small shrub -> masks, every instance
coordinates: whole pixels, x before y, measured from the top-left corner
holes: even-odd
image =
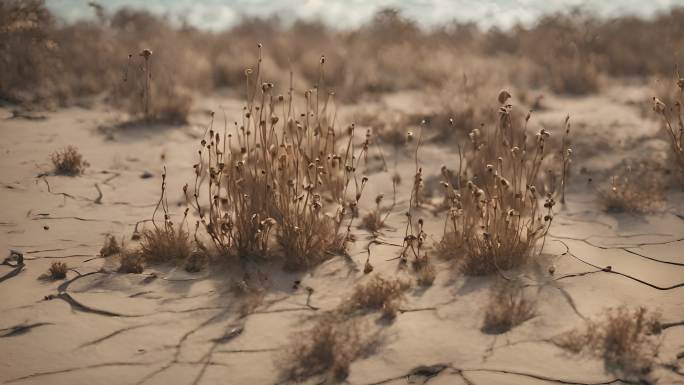
[[[498,283],[490,291],[490,297],[486,308],[482,331],[491,334],[501,334],[506,332],[535,316],[535,305],[524,297],[524,293],[519,285],[507,281]]]
[[[670,162],[678,170],[681,181],[684,181],[684,111],[682,111],[684,102],[684,79],[678,74],[678,78],[677,85],[679,89],[678,97],[674,104],[669,106],[659,99],[654,97],[653,100],[653,109],[663,120],[665,130],[669,140],[671,150],[669,154]],[[677,127],[674,127],[674,119],[676,119]]]
[[[144,264],[145,258],[138,251],[124,250],[120,255],[120,265],[117,272],[128,274],[141,274],[144,269]]]
[[[122,249],[121,245],[117,242],[116,238],[111,234],[108,234],[105,238],[105,242],[100,251],[100,255],[103,257],[108,257],[120,253]]]
[[[54,166],[55,173],[61,175],[74,176],[82,174],[88,166],[88,163],[84,160],[82,155],[79,153],[77,148],[73,146],[68,146],[61,150],[53,152],[50,156],[50,158]]]
[[[564,133],[558,154],[549,151],[551,133],[543,128],[535,136],[531,143],[527,138],[526,130],[530,115],[526,117],[522,126],[515,125],[511,115],[512,107],[508,102],[510,95],[507,91],[502,91],[499,96],[500,107],[498,123],[492,131],[484,127],[472,130],[469,135],[470,143],[465,154],[459,146],[460,162],[457,179],[449,174],[446,167],[442,168],[445,191],[449,208],[445,224],[444,236],[437,248],[439,255],[456,257],[461,270],[467,275],[485,275],[501,270],[511,269],[525,264],[537,249],[539,240],[543,242],[553,219],[554,196],[559,189],[563,192],[571,150],[566,146],[569,132],[569,116],[565,121]],[[452,184],[455,178],[457,185]]]
[[[376,275],[366,283],[357,286],[349,299],[341,305],[343,312],[356,312],[366,310],[382,310],[384,318],[391,319],[395,317],[400,304],[403,300],[405,291],[410,287],[409,283],[396,279],[386,279],[378,275]]]
[[[40,276],[41,279],[58,280],[65,279],[67,274],[68,268],[67,264],[62,262],[53,262],[47,272]]]
[[[648,374],[653,368],[660,345],[654,335],[660,333],[660,314],[647,311],[643,306],[632,310],[625,306],[617,308],[608,309],[602,319],[589,322],[584,330],[573,330],[554,339],[555,344],[573,353],[588,352],[604,358],[607,369],[625,374],[629,376],[642,377]]]
[[[646,213],[651,213],[663,208],[665,200],[664,188],[656,176],[654,170],[647,169],[643,164],[634,167],[628,166],[618,175],[611,177],[610,188],[598,190],[600,199],[606,211],[611,212]]]
[[[201,225],[221,255],[246,259],[270,257],[282,257],[285,269],[304,269],[315,265],[344,249],[351,238],[350,233],[353,215],[344,227],[343,222],[356,208],[368,178],[357,178],[356,167],[367,151],[367,143],[358,154],[354,153],[352,143],[355,128],[352,124],[345,132],[338,132],[334,126],[333,101],[331,94],[319,94],[320,89],[306,91],[306,113],[295,114],[296,103],[292,91],[286,96],[275,94],[275,85],[263,81],[261,70],[261,53],[255,70],[247,70],[248,90],[247,104],[243,109],[242,124],[222,133],[213,128],[213,119],[200,143],[199,158],[194,167],[196,176],[194,186],[185,188],[189,203],[199,216]],[[319,69],[322,82],[325,59],[321,58]],[[207,196],[208,201],[203,209],[200,199]]]
[[[360,320],[356,319],[341,319],[333,314],[327,314],[318,319],[311,329],[296,333],[291,337],[289,345],[284,354],[280,364],[285,375],[290,379],[296,381],[302,381],[313,376],[328,373],[337,381],[343,380],[348,376],[350,364],[364,353],[374,342],[375,338],[367,333]]]

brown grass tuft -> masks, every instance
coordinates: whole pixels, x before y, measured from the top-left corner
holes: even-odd
[[[53,262],[47,272],[41,275],[40,278],[43,279],[54,280],[58,280],[65,279],[68,271],[69,270],[67,264],[62,262]]]
[[[343,380],[348,376],[350,364],[372,347],[375,339],[367,330],[359,319],[344,319],[332,314],[326,314],[318,319],[311,329],[299,332],[291,336],[290,344],[280,359],[280,364],[285,375],[291,380],[298,381],[328,372],[337,381]]]
[[[61,150],[53,152],[50,156],[50,158],[53,164],[55,173],[61,175],[74,176],[82,174],[88,166],[88,162],[84,160],[82,155],[79,153],[77,148],[73,146],[68,146]]]
[[[501,281],[491,288],[489,301],[486,308],[482,331],[489,334],[501,334],[506,332],[535,316],[535,304],[525,298],[522,288],[518,284],[507,281]]]
[[[603,319],[589,322],[584,330],[574,330],[553,339],[557,345],[576,354],[584,351],[604,358],[606,367],[608,370],[639,378],[648,374],[653,368],[660,345],[654,335],[660,333],[660,314],[649,312],[645,307],[641,307],[631,310],[626,306],[606,310]]]
[[[676,73],[677,79],[678,94],[674,99],[670,105],[657,98],[653,97],[653,110],[662,118],[664,127],[669,140],[671,150],[669,154],[670,163],[677,169],[681,180],[684,184],[684,111],[682,111],[684,103],[684,80],[677,69]]]
[[[159,263],[182,260],[186,259],[190,254],[192,247],[188,232],[180,228],[176,231],[173,226],[165,226],[143,231],[140,246],[140,251],[146,262]]]
[[[345,301],[341,306],[344,312],[355,312],[367,310],[382,310],[384,319],[394,319],[401,303],[404,298],[404,292],[410,288],[410,283],[397,279],[386,279],[379,275],[374,275],[367,283],[358,285],[355,289],[350,298]]]

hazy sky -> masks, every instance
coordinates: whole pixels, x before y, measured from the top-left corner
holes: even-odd
[[[676,5],[684,6],[684,0],[416,0],[108,0],[99,2],[109,11],[125,6],[146,9],[159,14],[166,14],[173,20],[186,19],[189,23],[198,27],[217,30],[226,28],[238,22],[243,15],[258,16],[267,16],[276,14],[287,20],[298,18],[310,19],[319,18],[330,24],[342,28],[356,26],[368,20],[379,8],[392,7],[401,9],[403,14],[414,19],[427,26],[441,23],[456,19],[462,21],[474,21],[484,27],[495,25],[506,27],[518,22],[529,23],[541,14],[581,6],[587,10],[602,16],[611,16],[625,14],[648,16]],[[88,0],[46,0],[48,7],[65,20],[92,17],[92,10],[87,6]]]

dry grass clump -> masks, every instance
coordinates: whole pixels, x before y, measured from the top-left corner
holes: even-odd
[[[367,310],[381,310],[383,314],[383,318],[394,319],[401,303],[404,299],[405,291],[410,288],[410,283],[397,279],[386,279],[379,275],[375,275],[365,284],[358,285],[352,294],[341,306],[344,312],[355,312]]]
[[[82,155],[79,153],[77,148],[73,146],[68,146],[61,150],[53,152],[50,156],[50,158],[53,164],[55,173],[61,175],[74,176],[82,174],[88,166],[88,162],[84,160]]]
[[[180,227],[177,229],[172,225],[165,225],[165,226],[143,231],[140,246],[140,252],[146,261],[154,263],[161,263],[186,259],[190,254],[192,250],[192,246],[188,233]]]
[[[671,161],[679,171],[680,178],[684,181],[684,113],[682,110],[684,102],[684,80],[677,70],[677,85],[679,89],[677,98],[673,102],[673,104],[668,106],[664,102],[657,98],[653,98],[653,110],[662,117],[664,124],[664,128],[667,133],[671,148],[670,157]]]
[[[193,246],[188,231],[184,227],[189,209],[185,210],[184,215],[179,225],[174,224],[169,213],[168,202],[166,198],[166,168],[162,174],[161,192],[160,197],[152,216],[153,229],[142,230],[139,251],[146,262],[159,263],[184,260],[189,256],[193,250]],[[156,215],[160,208],[163,213],[163,223],[161,226],[156,223]]]
[[[606,211],[610,212],[645,213],[651,213],[663,208],[665,200],[664,189],[654,170],[647,168],[642,162],[634,167],[628,166],[618,175],[611,177],[610,188],[602,188],[598,189],[599,197]]]
[[[294,381],[300,381],[313,376],[329,373],[334,380],[339,381],[343,380],[349,375],[349,367],[352,362],[370,349],[376,339],[366,331],[367,329],[359,319],[343,319],[332,313],[320,317],[311,329],[296,333],[291,336],[289,346],[282,355],[280,364],[286,377]]]
[[[538,250],[538,243],[545,238],[553,218],[554,196],[564,190],[571,151],[568,147],[569,117],[565,121],[564,131],[558,151],[549,150],[551,132],[541,129],[530,142],[527,137],[528,114],[522,127],[516,126],[511,116],[512,106],[507,102],[511,95],[503,90],[499,96],[500,107],[497,126],[490,130],[485,128],[475,129],[469,134],[470,144],[464,154],[459,146],[461,157],[455,185],[448,182],[454,179],[443,166],[444,186],[449,206],[442,242],[437,248],[439,254],[457,256],[460,269],[467,275],[484,275],[522,265]]]
[[[66,263],[60,262],[53,262],[50,266],[47,272],[40,276],[41,279],[54,280],[58,280],[65,279],[69,269]]]
[[[126,274],[140,274],[143,272],[145,259],[143,255],[137,250],[123,250],[120,254],[120,266],[119,264],[118,272]]]
[[[120,253],[122,250],[122,245],[120,245],[116,239],[112,234],[108,234],[105,238],[104,244],[100,250],[100,255],[103,257],[108,257]]]
[[[620,372],[630,376],[643,377],[651,371],[655,363],[659,348],[659,343],[654,335],[660,332],[660,315],[649,311],[642,306],[631,311],[626,305],[616,308],[608,309],[601,320],[590,321],[584,330],[574,330],[557,337],[554,341],[557,345],[574,353],[586,352],[604,357],[606,368],[612,371]]]
[[[491,288],[489,301],[485,310],[485,314],[482,331],[489,334],[502,334],[530,319],[535,316],[535,303],[525,298],[522,288],[517,283],[506,281],[501,281]]]
[[[200,144],[198,163],[194,165],[196,176],[194,185],[184,187],[190,205],[200,218],[199,222],[222,255],[246,258],[282,256],[287,269],[301,269],[315,265],[334,253],[343,252],[348,241],[353,217],[343,226],[347,214],[355,211],[368,178],[357,177],[356,168],[368,150],[368,139],[357,153],[353,144],[354,124],[341,133],[335,126],[335,108],[333,95],[324,89],[324,57],[319,62],[319,82],[315,88],[304,93],[304,105],[301,112],[296,112],[297,103],[291,82],[287,97],[276,93],[275,85],[262,81],[261,53],[255,69],[247,71],[248,97],[241,119],[229,131],[227,124],[221,132],[213,128],[213,120]],[[199,202],[208,197],[204,206]]]

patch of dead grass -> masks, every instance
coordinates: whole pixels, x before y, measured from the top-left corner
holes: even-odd
[[[82,174],[89,165],[84,159],[76,147],[70,145],[61,150],[56,151],[51,154],[50,157],[54,167],[54,172],[59,175],[74,176]]]
[[[660,330],[660,315],[641,307],[630,309],[626,306],[608,309],[600,319],[589,321],[585,328],[573,330],[554,339],[555,344],[575,354],[585,352],[602,357],[608,370],[622,373],[626,375],[641,378],[648,375],[654,367],[659,348],[659,342],[655,336]]]
[[[506,281],[500,281],[491,288],[489,300],[485,310],[485,315],[482,328],[482,331],[489,334],[502,334],[530,319],[535,316],[535,303],[526,298],[522,289],[517,283]]]

